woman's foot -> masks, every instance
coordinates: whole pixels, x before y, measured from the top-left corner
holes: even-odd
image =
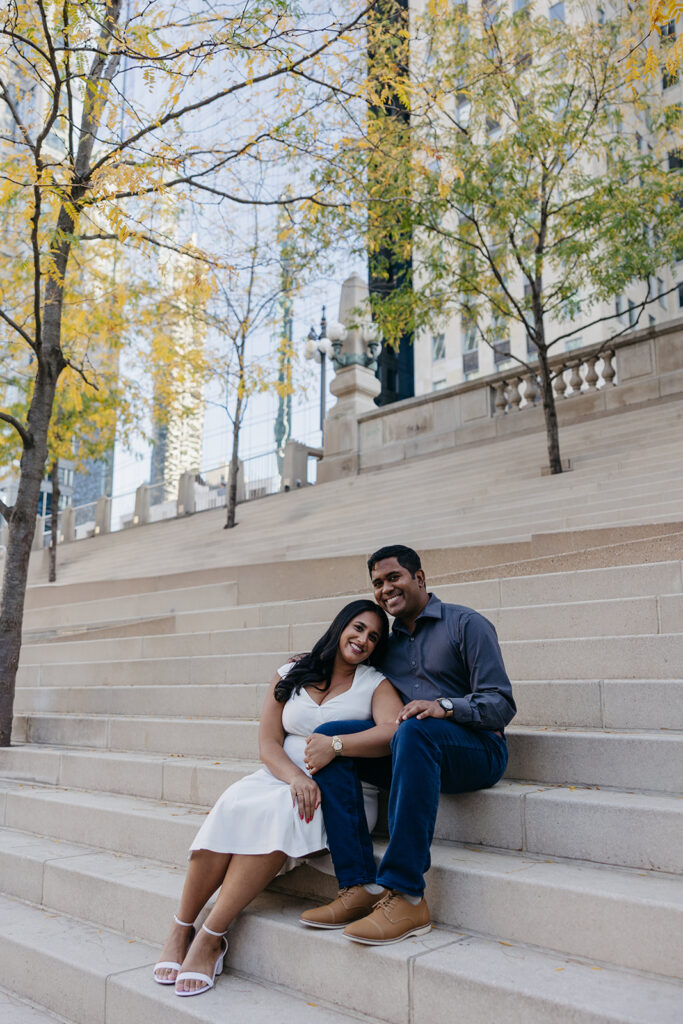
[[[154,979],[161,984],[174,984],[182,962],[194,937],[194,928],[193,924],[180,923],[175,917],[160,955],[159,963],[154,970]],[[160,966],[164,962],[166,966]]]
[[[203,928],[198,931],[182,964],[181,973],[192,972],[204,975],[211,979],[214,975],[217,961],[227,945],[223,935],[210,933]],[[198,989],[206,987],[206,982],[198,979],[181,979],[176,985],[176,992],[193,992]]]

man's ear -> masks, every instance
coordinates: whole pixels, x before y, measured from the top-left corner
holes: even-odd
[[[415,572],[415,577],[420,587],[426,589],[426,580],[424,570],[420,569]]]

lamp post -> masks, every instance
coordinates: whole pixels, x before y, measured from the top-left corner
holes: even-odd
[[[311,359],[320,364],[321,370],[320,395],[320,430],[323,431],[326,409],[326,361],[328,356],[332,356],[333,350],[331,341],[327,336],[327,324],[325,312],[325,306],[323,306],[319,334],[312,325],[305,341],[304,355],[306,359]]]

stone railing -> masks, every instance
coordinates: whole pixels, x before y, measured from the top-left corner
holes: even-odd
[[[324,479],[347,475],[458,446],[476,444],[521,431],[544,430],[544,421],[537,376],[523,367],[510,368],[495,374],[359,414],[355,459],[348,456],[338,472],[331,464]],[[635,331],[611,342],[601,352],[595,345],[565,353],[551,359],[559,425],[608,414],[683,393],[683,318],[665,324]]]
[[[602,351],[594,347],[590,350],[564,354],[550,359],[554,393],[558,400],[616,385],[615,347]],[[536,405],[541,397],[541,384],[537,373],[520,367],[521,372],[499,374],[490,385],[493,392],[495,413],[499,415]]]

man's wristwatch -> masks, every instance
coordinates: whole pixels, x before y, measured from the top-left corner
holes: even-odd
[[[453,717],[454,709],[453,701],[447,697],[437,698],[439,704],[445,712],[447,718]]]
[[[335,756],[337,756],[341,754],[343,747],[342,739],[338,736],[332,736],[332,744]]]

